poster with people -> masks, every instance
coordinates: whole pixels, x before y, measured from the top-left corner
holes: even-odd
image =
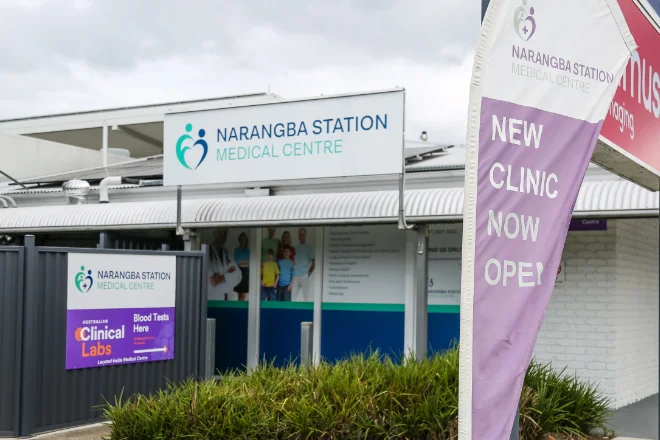
[[[316,233],[315,228],[299,227],[270,227],[263,230],[261,252],[261,264],[258,269],[260,274],[260,301],[277,301],[312,302],[314,298],[314,280],[317,272],[315,243]],[[209,289],[208,298],[212,301],[247,301],[249,292],[250,262],[251,243],[249,243],[249,228],[216,228],[202,233],[201,241],[207,244],[209,255],[209,271],[208,275]]]
[[[209,284],[208,299],[212,301],[237,301],[246,301],[249,289],[249,265],[250,253],[249,232],[247,228],[216,228],[209,231],[203,231],[201,241],[207,244],[209,256],[209,269],[208,278]]]
[[[314,298],[314,279],[318,272],[316,264],[318,250],[315,247],[316,229],[305,227],[268,227],[263,230],[263,234],[261,250],[261,289],[260,296],[262,301],[275,301],[312,302]]]

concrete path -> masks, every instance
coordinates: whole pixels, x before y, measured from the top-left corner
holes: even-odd
[[[109,438],[110,432],[110,427],[106,424],[100,424],[88,425],[69,429],[61,430],[40,434],[29,438],[29,439],[40,440],[101,440],[105,438]]]
[[[658,394],[651,397],[613,412],[611,424],[619,440],[626,438],[642,439],[647,440],[659,440],[658,431]]]

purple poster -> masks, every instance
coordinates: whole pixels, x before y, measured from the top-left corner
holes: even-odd
[[[161,256],[98,254],[80,254],[70,253],[68,259],[68,270],[69,276],[67,306],[66,370],[133,363],[169,360],[174,359],[175,347],[175,324],[176,256]]]
[[[67,315],[67,369],[88,368],[109,365],[174,359],[174,308],[167,308],[106,309],[94,310],[68,310]]]
[[[561,257],[577,196],[609,106],[626,64],[635,45],[616,0],[492,0],[484,19],[475,61],[471,89],[466,158],[464,231],[463,235],[459,404],[459,440],[509,440],[524,379],[549,300],[554,288]],[[579,222],[573,227],[595,226]]]

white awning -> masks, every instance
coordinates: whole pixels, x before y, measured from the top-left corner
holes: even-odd
[[[329,224],[396,223],[398,216],[398,191],[369,191],[363,192],[277,196],[183,200],[182,205],[182,226],[194,228],[217,226],[300,225]],[[176,224],[176,200],[99,204],[50,206],[0,209],[0,232],[66,231],[175,228]],[[660,205],[659,193],[653,193],[627,181],[584,181],[573,214],[578,217],[638,217],[657,216]],[[406,190],[406,217],[411,223],[421,222],[461,221],[463,206],[463,188],[439,188]]]

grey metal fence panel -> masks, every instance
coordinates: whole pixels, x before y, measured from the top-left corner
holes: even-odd
[[[23,248],[15,247],[1,247],[0,252],[0,389],[0,436],[14,436],[18,434],[19,416],[20,369],[20,356],[22,320],[21,316],[23,289],[23,271],[24,253]]]
[[[112,402],[123,393],[124,399],[134,393],[151,393],[165,387],[169,381],[178,381],[191,377],[200,377],[203,370],[206,309],[206,291],[203,273],[207,258],[201,253],[169,252],[177,257],[175,360],[65,371],[66,341],[67,266],[69,252],[89,252],[96,253],[162,255],[164,252],[68,249],[54,248],[32,248],[28,245],[26,249],[27,265],[33,264],[34,271],[26,285],[25,298],[26,321],[23,353],[24,375],[34,379],[23,383],[21,436],[98,420],[102,415],[98,407],[106,401]]]

